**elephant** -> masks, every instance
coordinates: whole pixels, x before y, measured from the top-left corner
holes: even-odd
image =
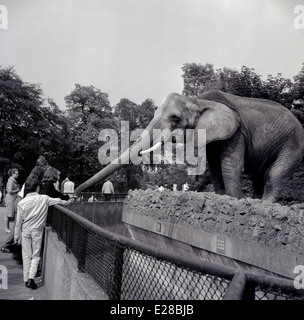
[[[303,158],[304,150],[304,130],[302,125],[290,111],[278,103],[264,99],[242,97],[216,90],[211,90],[197,97],[190,97],[174,93],[169,94],[155,112],[154,116],[145,131],[150,133],[155,129],[169,129],[170,134],[164,139],[171,139],[175,130],[195,129],[199,133],[198,129],[206,129],[206,156],[209,168],[211,181],[213,185],[215,193],[228,195],[237,198],[242,198],[241,185],[241,176],[243,171],[251,177],[253,189],[252,197],[266,201],[277,202],[282,183],[296,168]],[[79,186],[75,191],[75,196],[79,195],[81,191],[105,178],[120,168],[124,162],[113,161],[100,171]],[[120,155],[121,159],[137,154],[144,142],[149,146],[147,150],[142,150],[142,153],[151,152],[160,145],[150,147],[150,134],[140,136],[131,147]]]

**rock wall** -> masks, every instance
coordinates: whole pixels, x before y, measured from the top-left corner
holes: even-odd
[[[304,252],[304,204],[297,204],[290,206],[283,206],[277,203],[270,203],[259,200],[248,198],[240,199],[240,200],[227,196],[223,196],[212,193],[184,192],[173,192],[166,189],[162,191],[146,189],[130,191],[123,206],[127,206],[129,211],[137,215],[153,217],[161,221],[165,221],[193,229],[214,233],[226,235],[237,239],[257,242],[271,247],[282,248],[285,250],[303,254]]]

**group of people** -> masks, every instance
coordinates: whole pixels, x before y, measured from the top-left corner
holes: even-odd
[[[183,192],[188,191],[189,191],[189,187],[188,182],[185,182],[182,186],[182,190]],[[166,183],[164,188],[163,186],[158,187],[156,188],[160,191],[163,191],[164,189],[168,189],[168,185]],[[175,192],[178,191],[176,182],[174,185],[173,183],[172,190],[173,191]]]
[[[58,204],[66,205],[72,201],[69,196],[56,189],[55,186],[60,180],[60,171],[55,168],[50,166],[44,157],[40,156],[36,161],[36,165],[32,170],[21,189],[17,181],[19,174],[18,168],[13,168],[9,170],[9,178],[7,184],[7,191],[5,199],[6,208],[5,225],[5,232],[9,234],[5,243],[1,248],[1,252],[11,253],[11,247],[17,243],[21,245],[23,268],[23,278],[27,288],[36,289],[37,285],[34,280],[36,275],[41,256],[41,249],[45,227],[47,219],[48,208],[53,205]],[[9,227],[11,222],[13,222],[12,228]]]

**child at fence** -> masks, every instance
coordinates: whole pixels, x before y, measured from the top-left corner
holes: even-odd
[[[41,241],[42,243],[43,232],[46,222],[48,207],[57,204],[66,204],[70,202],[56,198],[52,198],[46,195],[39,194],[41,183],[37,178],[31,178],[26,180],[26,188],[28,188],[29,192],[26,197],[21,200],[20,201],[17,206],[17,216],[14,239],[15,243],[19,242],[21,237],[23,266],[23,276],[26,287],[33,289],[38,288],[34,280],[40,259]]]

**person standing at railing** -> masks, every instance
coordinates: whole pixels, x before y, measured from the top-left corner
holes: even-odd
[[[60,179],[60,171],[57,169],[53,167],[49,167],[45,172],[42,181],[42,185],[40,189],[40,194],[44,194],[52,198],[59,198],[62,200],[66,200],[66,201],[70,199],[69,195],[64,194],[56,189],[55,185]],[[52,217],[52,209],[48,209],[48,216],[47,223],[49,223],[49,221]],[[41,259],[42,257],[44,245],[44,235],[42,239],[41,250]],[[41,273],[41,261],[38,268],[38,274]]]
[[[36,159],[36,164],[35,166],[31,171],[27,179],[31,179],[36,178],[41,181],[42,181],[45,172],[49,166],[48,162],[47,161],[44,156],[39,156],[37,160]],[[8,253],[14,253],[15,257],[13,258],[18,261],[21,261],[21,252],[18,248],[14,247],[14,240],[15,220],[14,222],[14,226],[13,224],[12,229],[8,237],[5,242],[1,248],[1,252]],[[20,200],[26,196],[28,192],[29,191],[25,188],[25,184],[24,183],[18,195],[20,196]],[[17,209],[17,202],[16,204],[16,211]]]
[[[17,243],[22,242],[23,275],[26,288],[36,289],[37,286],[34,280],[40,259],[41,246],[44,228],[46,224],[47,215],[49,206],[57,204],[68,204],[69,201],[62,200],[59,198],[52,198],[46,195],[39,194],[41,183],[37,178],[27,179],[25,184],[29,191],[26,197],[19,201],[17,208],[17,217],[15,227],[14,241]]]
[[[114,188],[112,182],[108,179],[106,179],[106,181],[103,185],[102,190],[102,194],[104,194],[105,200],[106,201],[110,201],[111,199],[111,195],[114,194]]]
[[[42,182],[43,183],[41,187],[40,194],[44,194],[49,196],[50,197],[55,198],[59,198],[63,200],[69,200],[69,196],[59,191],[55,188],[55,184],[59,181],[60,177],[60,171],[53,167],[49,167],[44,174],[44,176]]]
[[[9,178],[6,187],[6,192],[5,203],[6,207],[5,226],[5,230],[6,234],[11,232],[9,225],[10,221],[14,221],[16,213],[17,205],[18,201],[22,198],[18,196],[18,192],[20,191],[20,186],[17,181],[18,175],[19,177],[19,172],[17,168],[13,168],[8,170]]]
[[[70,181],[68,177],[67,176],[66,181],[64,184],[64,193],[69,195],[72,196],[74,192],[75,184],[74,182]]]

